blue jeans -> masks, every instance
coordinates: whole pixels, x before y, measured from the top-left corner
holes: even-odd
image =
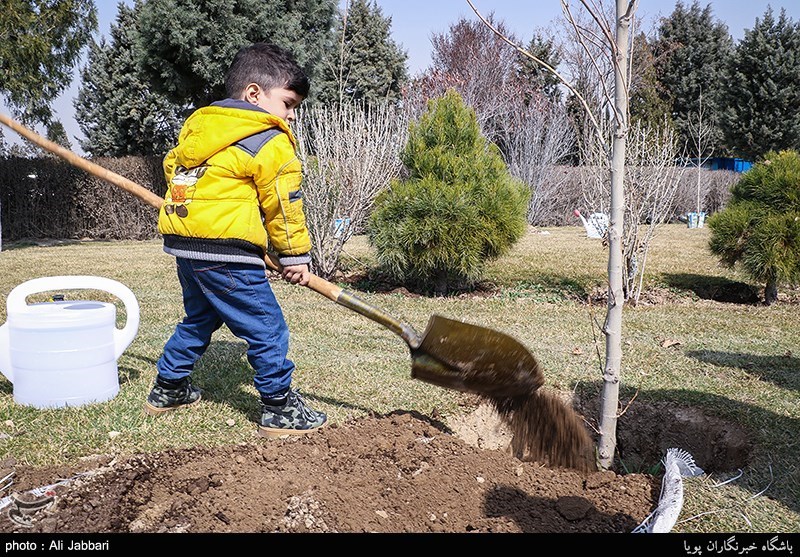
[[[191,373],[195,364],[208,347],[213,333],[225,324],[235,336],[247,342],[247,359],[255,371],[254,386],[262,396],[268,397],[282,394],[289,388],[295,364],[287,358],[289,333],[283,314],[270,285],[264,269],[256,266],[236,263],[213,262],[176,258],[178,276],[183,292],[183,302],[186,315],[166,344],[157,365],[158,375],[167,380],[181,380]]]

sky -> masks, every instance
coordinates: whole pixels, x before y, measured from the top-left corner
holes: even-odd
[[[426,69],[431,61],[431,36],[446,33],[450,26],[462,18],[478,21],[476,15],[466,0],[376,0],[384,16],[391,18],[391,29],[394,40],[408,55],[409,72],[412,76]],[[556,27],[563,18],[561,0],[472,0],[472,3],[482,16],[494,15],[495,20],[503,22],[522,42],[527,43],[536,31]],[[715,19],[725,23],[735,42],[743,37],[745,30],[753,27],[757,18],[762,18],[768,7],[772,7],[777,16],[782,8],[793,21],[800,22],[800,0],[700,0],[700,6],[710,5]],[[63,124],[75,151],[82,155],[77,139],[83,135],[74,117],[73,99],[77,96],[80,81],[76,78],[68,90],[53,102],[54,111]],[[642,31],[651,28],[659,17],[668,16],[674,9],[677,0],[639,0],[637,13]],[[106,35],[116,16],[119,0],[94,0],[98,10],[98,25],[97,38]],[[7,141],[14,142],[16,134],[10,130],[3,130]],[[567,0],[575,13],[580,9],[578,0]],[[132,5],[134,0],[122,0],[125,4]],[[685,6],[691,5],[692,0],[683,0]],[[346,0],[341,0],[339,5],[344,6]]]

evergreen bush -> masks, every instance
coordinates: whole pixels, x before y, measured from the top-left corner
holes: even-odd
[[[409,126],[409,139],[400,157],[409,174],[405,179],[393,181],[392,186],[378,198],[367,227],[367,234],[381,266],[395,279],[414,289],[444,294],[455,289],[468,287],[480,280],[486,263],[506,253],[527,229],[526,214],[529,192],[525,184],[510,175],[498,148],[481,135],[475,114],[453,89],[442,97],[429,101],[426,112]]]
[[[711,252],[720,257],[721,262],[729,267],[739,264],[752,279],[765,284],[764,298],[767,305],[777,301],[777,287],[779,283],[799,284],[800,280],[800,153],[788,150],[779,152],[769,152],[764,160],[754,165],[733,187],[727,208],[709,218],[708,225],[712,233],[709,243]]]

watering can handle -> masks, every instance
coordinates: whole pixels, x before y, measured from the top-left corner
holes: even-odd
[[[76,275],[72,276],[60,276],[36,278],[21,284],[13,289],[8,296],[7,301],[8,314],[23,310],[27,304],[26,297],[36,293],[54,290],[87,289],[102,290],[114,295],[122,301],[126,310],[126,322],[123,328],[114,330],[115,358],[119,357],[135,338],[139,324],[139,306],[135,295],[123,284],[108,278],[92,276]]]
[[[12,383],[14,382],[13,373],[10,356],[10,331],[8,323],[4,323],[0,328],[0,375],[4,376]]]

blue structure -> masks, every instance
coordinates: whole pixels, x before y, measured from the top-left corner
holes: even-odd
[[[738,172],[740,173],[745,172],[751,168],[753,164],[753,162],[738,158],[718,157],[711,157],[702,162],[702,168],[709,170],[724,170]],[[687,166],[698,166],[698,158],[692,158],[685,161]]]

